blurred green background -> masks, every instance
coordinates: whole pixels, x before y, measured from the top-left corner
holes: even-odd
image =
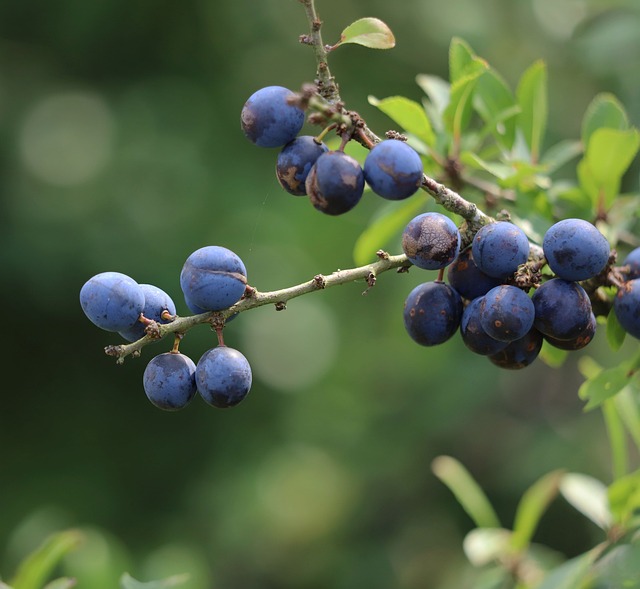
[[[124,569],[143,579],[190,571],[190,589],[465,587],[466,565],[460,542],[473,524],[429,468],[434,457],[444,453],[460,459],[480,481],[508,527],[519,496],[538,477],[555,467],[584,472],[609,481],[608,445],[599,413],[583,414],[576,392],[580,379],[573,359],[560,371],[539,363],[519,373],[505,373],[467,351],[457,338],[436,349],[419,348],[405,335],[400,314],[406,293],[432,273],[386,274],[365,298],[362,285],[350,285],[292,301],[285,313],[263,308],[241,316],[226,329],[227,342],[243,351],[254,368],[254,387],[247,401],[232,411],[216,411],[197,400],[184,411],[169,415],[150,406],[141,386],[145,361],[171,345],[161,341],[119,367],[101,349],[118,338],[94,327],[81,312],[77,296],[84,281],[100,271],[115,270],[166,289],[186,315],[178,280],[183,261],[196,248],[216,243],[234,250],[246,263],[250,283],[261,290],[279,289],[352,264],[355,238],[384,205],[370,193],[348,216],[330,219],[279,188],[274,173],[276,151],[256,148],[241,135],[238,116],[246,97],[262,86],[276,84],[296,89],[315,76],[312,52],[297,42],[308,26],[297,0],[145,2],[132,0],[0,2],[0,229],[5,373],[0,414],[0,575],[9,577],[19,557],[51,531],[70,526],[89,527],[91,539],[67,566],[89,589],[111,587]],[[522,70],[539,57],[549,64],[551,113],[548,143],[578,135],[582,113],[597,91],[612,91],[625,105],[635,126],[640,123],[640,7],[637,0],[453,0],[448,1],[317,0],[326,42],[336,42],[343,27],[361,16],[376,16],[388,23],[398,38],[396,50],[381,53],[350,45],[333,54],[331,64],[348,107],[359,111],[380,135],[391,123],[367,103],[367,95],[422,97],[414,79],[419,72],[447,76],[447,50],[452,35],[462,36],[514,86]],[[544,519],[535,539],[571,556],[592,546],[599,538],[595,528],[559,499]],[[180,349],[195,360],[216,341],[213,333],[203,326],[189,333]],[[611,364],[602,340],[588,352]]]

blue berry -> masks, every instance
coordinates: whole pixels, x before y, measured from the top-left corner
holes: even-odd
[[[442,282],[436,281],[420,284],[412,290],[405,301],[403,315],[405,328],[412,339],[423,346],[432,346],[441,344],[448,340],[458,329],[462,313],[462,302],[458,293],[448,285]]]
[[[543,341],[543,337],[541,333],[533,328],[522,338],[511,342],[501,351],[488,357],[493,364],[505,369],[517,370],[529,366],[538,356],[542,347]]]
[[[460,326],[460,331],[463,342],[471,351],[480,355],[491,355],[497,353],[506,347],[508,342],[499,341],[489,336],[483,328],[480,319],[484,303],[484,297],[473,298],[465,308],[462,314]]]
[[[545,335],[544,338],[548,343],[557,348],[569,351],[577,351],[587,346],[594,338],[597,328],[597,321],[595,316],[592,312],[589,324],[577,337],[567,340],[561,340]]]
[[[195,379],[196,366],[190,358],[180,353],[174,352],[168,352],[154,357],[148,364],[143,375],[143,386],[148,399],[158,408],[171,411],[182,409],[192,400],[196,392]]]
[[[402,247],[409,260],[419,268],[430,270],[436,270],[446,267],[458,256],[461,239],[458,229],[452,220],[440,213],[424,213],[412,219],[406,227],[402,235]]]
[[[530,297],[522,290],[514,286],[502,285],[491,289],[484,297],[484,302],[480,319],[482,327],[489,336],[500,341],[510,342],[524,337],[533,326],[535,313],[534,305]]]
[[[243,107],[241,114],[241,127],[246,137],[260,147],[281,147],[293,140],[301,129],[304,123],[304,113],[299,107],[288,104],[287,99],[293,96],[292,92],[286,88],[279,86],[269,86],[259,90],[250,96]]]
[[[172,316],[176,315],[176,308],[174,302],[168,294],[156,286],[148,284],[139,284],[144,294],[145,300],[144,307],[142,312],[145,318],[161,323],[169,322],[161,317],[162,313],[166,310]],[[145,324],[139,321],[130,328],[126,330],[120,331],[120,335],[129,341],[135,341],[145,336]]]
[[[237,350],[224,346],[219,346],[205,352],[198,362],[195,375],[197,390],[207,403],[218,408],[225,408],[235,406],[245,398],[251,388],[252,380],[252,374],[250,366],[244,355]]]
[[[570,340],[579,336],[588,326],[591,320],[592,308],[590,300],[584,289],[577,283],[558,278],[554,278],[544,283],[534,292],[532,299],[535,309],[535,327],[546,336],[561,340]]]
[[[471,300],[484,295],[493,288],[501,284],[501,279],[489,276],[481,271],[474,262],[471,248],[469,247],[462,251],[454,262],[448,267],[447,276],[449,284],[465,299]]]
[[[279,154],[276,163],[276,176],[281,186],[289,193],[296,196],[306,196],[305,182],[311,168],[321,154],[328,152],[327,146],[323,143],[318,143],[313,136],[300,136],[284,146]]]
[[[473,240],[472,247],[473,258],[477,266],[483,273],[496,278],[505,279],[513,275],[521,264],[527,261],[529,253],[529,243],[527,237],[521,229],[512,223],[502,221],[483,226],[477,233]]]
[[[606,239],[594,225],[584,220],[571,218],[561,221],[553,225],[546,233],[543,240],[543,250],[550,269],[560,278],[571,281],[587,280],[597,275],[606,267],[610,254],[610,246]]]
[[[143,310],[145,299],[143,291],[138,283],[128,276],[117,272],[104,272],[94,276],[83,285],[80,292],[80,303],[85,314],[93,323],[102,329],[115,332],[129,329],[136,324]]]
[[[361,166],[355,159],[339,151],[331,151],[321,155],[312,167],[305,182],[305,189],[314,207],[324,213],[331,215],[339,215],[349,211],[358,204],[362,196],[364,188],[364,178]]]
[[[614,300],[613,308],[619,322],[623,329],[635,338],[640,339],[640,277],[624,283],[619,289]]]
[[[366,182],[376,194],[390,200],[402,200],[414,194],[420,186],[423,178],[423,168],[421,159],[417,152],[404,142],[396,139],[388,139],[375,145],[367,155],[364,164],[364,173]]]
[[[192,305],[197,309],[208,311],[217,311],[225,309],[238,302],[244,293],[247,283],[245,266],[242,261],[235,253],[221,246],[205,246],[192,253],[187,259],[183,267],[180,277],[180,284],[188,306]]]
[[[640,277],[640,247],[634,249],[628,254],[623,263],[624,266],[629,266],[628,279],[631,280]]]

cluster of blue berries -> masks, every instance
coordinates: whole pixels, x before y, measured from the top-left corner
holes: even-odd
[[[180,337],[176,337],[173,350],[153,357],[144,371],[143,384],[146,395],[155,406],[167,410],[177,410],[186,406],[198,392],[207,403],[215,407],[224,408],[235,406],[246,397],[251,387],[252,373],[248,361],[241,352],[222,344],[205,352],[196,364],[178,350]],[[170,322],[176,319],[176,307],[169,294],[152,285],[138,284],[133,278],[118,272],[103,272],[92,277],[82,287],[80,293],[81,307],[88,318],[101,329],[118,333],[128,341],[135,341],[145,336],[156,325]],[[247,284],[246,269],[242,261],[234,252],[219,246],[207,246],[194,251],[184,263],[179,279],[187,307],[196,314],[227,309],[243,297]]]
[[[529,259],[530,247],[528,238],[520,228],[504,220],[483,226],[476,234],[470,247],[460,251],[461,236],[455,224],[447,217],[438,213],[425,213],[413,219],[403,231],[402,247],[409,260],[420,269],[440,270],[439,279],[419,285],[406,298],[404,309],[404,324],[409,335],[419,344],[430,346],[442,344],[459,331],[465,345],[473,352],[486,356],[496,365],[510,369],[524,368],[536,360],[544,340],[562,350],[579,350],[592,341],[596,330],[596,320],[588,294],[580,283],[598,276],[609,264],[610,248],[606,239],[593,224],[580,219],[567,219],[554,224],[544,236],[542,247],[546,264],[554,275],[536,286],[531,297],[527,292],[532,285],[523,286],[516,280],[518,272]],[[633,268],[629,280],[619,289],[613,308],[623,327],[635,337],[640,337],[640,251],[625,262]],[[448,284],[441,280],[446,267]]]
[[[366,182],[373,192],[388,200],[402,200],[414,194],[420,186],[423,178],[423,167],[421,159],[417,152],[403,141],[396,139],[387,139],[375,145],[367,155],[363,166],[340,149],[332,151],[318,138],[306,135],[298,136],[304,123],[304,111],[293,103],[294,93],[282,86],[268,86],[257,91],[246,101],[241,113],[241,126],[246,137],[260,147],[282,148],[278,156],[276,166],[276,176],[283,189],[295,196],[308,196],[315,208],[328,215],[340,215],[354,208],[361,199]]]

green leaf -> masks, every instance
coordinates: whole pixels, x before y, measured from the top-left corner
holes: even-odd
[[[547,71],[546,64],[542,61],[537,61],[525,71],[519,83],[516,94],[521,111],[518,117],[518,125],[530,150],[532,162],[537,162],[540,156],[547,123],[548,108],[547,85]]]
[[[583,146],[587,146],[592,134],[597,130],[601,128],[606,128],[622,130],[629,130],[629,125],[628,116],[623,106],[614,95],[607,93],[601,93],[594,98],[588,107],[583,118],[581,137]]]
[[[450,82],[453,84],[465,75],[468,67],[477,57],[467,42],[462,39],[457,37],[453,37],[449,50],[449,64]]]
[[[429,198],[422,193],[404,201],[400,207],[394,204],[387,207],[384,213],[380,216],[361,233],[355,243],[353,255],[356,265],[363,265],[373,261],[378,250],[386,248],[390,241],[401,232],[409,221],[425,208]]]
[[[185,574],[175,575],[164,579],[147,582],[140,582],[127,573],[124,573],[120,581],[121,585],[121,589],[168,589],[185,584],[189,579],[189,575]]]
[[[591,577],[591,565],[593,564],[600,552],[599,550],[591,550],[572,559],[555,568],[546,575],[542,583],[536,586],[536,589],[577,589],[583,587],[585,582]]]
[[[511,539],[511,547],[518,552],[524,550],[529,544],[544,512],[557,494],[563,473],[557,470],[549,473],[537,480],[525,493],[519,503],[515,515],[513,535]]]
[[[401,96],[388,97],[380,100],[370,95],[368,98],[369,103],[376,107],[392,119],[405,131],[414,135],[426,144],[431,147],[435,146],[436,138],[428,118],[423,107],[417,102]]]
[[[575,473],[568,473],[564,475],[560,484],[560,491],[564,498],[576,509],[601,528],[607,530],[613,521],[610,513],[606,486],[598,480],[594,478],[583,474]]]
[[[424,107],[434,129],[439,133],[443,133],[445,129],[443,116],[450,99],[450,86],[448,82],[440,77],[423,74],[419,74],[416,78],[417,83],[426,95],[426,97],[423,101]]]
[[[454,144],[458,144],[460,140],[462,133],[469,123],[472,113],[472,104],[473,93],[477,82],[480,77],[488,68],[487,63],[479,58],[474,58],[474,60],[468,64],[463,73],[451,86],[450,102],[445,111],[444,115],[444,119],[446,127],[454,139]]]
[[[47,584],[43,589],[70,589],[76,586],[77,582],[74,578],[65,577],[63,578],[56,579]]]
[[[614,478],[619,478],[626,475],[628,471],[628,456],[627,441],[624,426],[616,407],[615,399],[608,399],[602,403],[602,409],[610,445],[612,458]]]
[[[569,162],[580,155],[583,151],[583,146],[580,141],[572,140],[564,140],[547,149],[539,162],[545,167],[548,174],[553,173]]]
[[[477,526],[481,528],[500,528],[500,522],[488,499],[478,484],[463,465],[454,458],[447,456],[438,456],[432,463],[432,472],[448,487]]]
[[[588,401],[585,407],[585,411],[591,410],[599,406],[606,400],[614,396],[629,384],[630,377],[628,363],[603,370],[594,377],[587,379],[579,388],[578,394],[581,399]]]
[[[636,471],[614,481],[609,487],[607,491],[607,495],[608,501],[613,518],[617,523],[624,524],[640,507],[640,471]]]
[[[553,368],[558,368],[562,366],[568,357],[568,351],[560,349],[550,344],[545,339],[541,350],[539,356],[547,365]]]
[[[614,399],[618,412],[627,430],[634,441],[636,446],[640,451],[640,410],[634,396],[636,388],[635,383],[632,382],[630,386],[624,388]]]
[[[476,528],[468,533],[465,537],[463,543],[463,549],[470,562],[475,566],[481,567],[499,560],[503,557],[509,555],[512,532],[502,528]]]
[[[599,587],[621,589],[640,589],[640,544],[635,544],[623,544],[614,547],[596,563],[595,567],[596,573],[596,580],[595,587]]]
[[[340,41],[333,46],[335,48],[341,45],[350,43],[357,44],[370,48],[379,49],[389,49],[395,47],[395,38],[391,30],[384,22],[379,19],[371,17],[365,17],[354,22],[344,29],[341,34]]]
[[[618,351],[622,346],[626,337],[626,332],[619,323],[616,313],[612,309],[607,316],[606,333],[607,342],[613,351]]]
[[[12,589],[40,589],[65,554],[74,549],[79,545],[83,537],[79,530],[67,530],[52,535],[37,549],[22,561],[11,583]]]
[[[477,82],[473,103],[476,110],[480,115],[497,142],[506,150],[510,150],[514,143],[516,131],[516,117],[520,112],[514,96],[509,87],[499,74],[494,69],[487,69]]]

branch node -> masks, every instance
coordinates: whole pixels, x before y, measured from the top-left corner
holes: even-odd
[[[314,276],[313,280],[317,289],[322,289],[326,288],[326,278],[321,274],[317,274],[319,275]]]
[[[276,311],[281,311],[286,310],[287,306],[287,305],[285,301],[280,301],[275,303],[275,307]]]
[[[381,249],[376,252],[376,256],[381,259],[384,260],[388,260],[390,256],[389,253]]]

